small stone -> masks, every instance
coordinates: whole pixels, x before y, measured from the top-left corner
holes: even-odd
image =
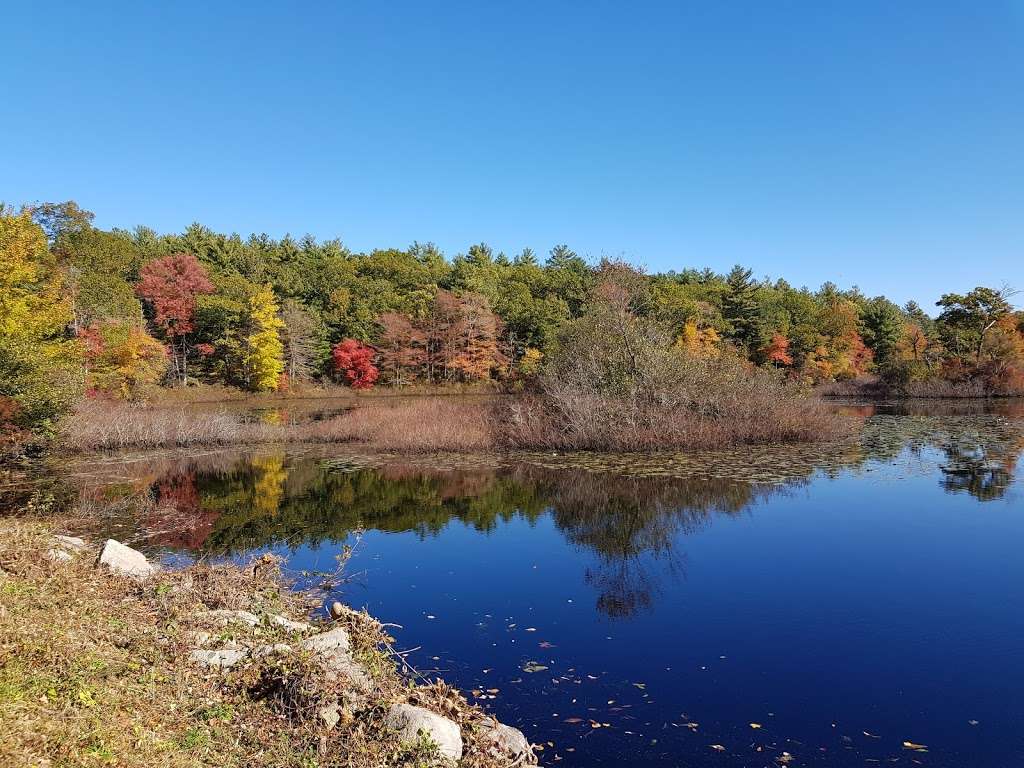
[[[497,722],[491,719],[486,719],[482,728],[483,743],[488,754],[503,763],[516,766],[534,764],[536,760],[532,747],[523,733],[517,729]]]
[[[333,601],[330,607],[330,615],[335,619],[339,619],[344,613],[344,608],[343,604],[337,601]]]
[[[251,612],[239,610],[219,609],[202,612],[197,618],[204,619],[208,619],[220,626],[224,626],[230,623],[243,623],[252,626],[259,624],[259,618]]]
[[[113,539],[108,539],[101,550],[98,560],[98,564],[107,567],[113,572],[140,580],[146,579],[156,573],[158,568],[147,560],[143,554]]]
[[[75,551],[84,551],[87,547],[86,542],[81,538],[63,535],[55,535],[54,538],[56,543],[65,549]]]
[[[202,646],[209,642],[211,637],[210,633],[202,631],[198,631],[200,632],[195,632],[193,636],[194,642],[197,646]]]
[[[283,616],[275,614],[268,614],[268,621],[273,624],[284,628],[289,631],[300,632],[304,632],[312,629],[311,625],[303,622],[293,621]]]
[[[336,705],[330,705],[322,708],[318,711],[320,718],[324,721],[325,725],[328,729],[333,729],[341,719],[341,715],[340,708]]]
[[[198,665],[213,668],[228,669],[246,657],[248,652],[243,649],[230,649],[226,648],[218,650],[193,650],[190,655],[191,660]]]
[[[72,560],[73,556],[66,550],[57,548],[52,548],[47,551],[46,556],[47,559],[53,562],[67,562]]]
[[[347,654],[351,646],[347,631],[341,627],[337,627],[329,631],[314,636],[307,639],[302,642],[302,648],[316,652],[323,653],[343,652]]]
[[[460,727],[456,723],[426,709],[408,704],[395,704],[389,711],[387,722],[388,726],[395,731],[402,742],[411,745],[418,743],[422,735],[426,737],[438,747],[441,754],[456,762],[462,758],[463,745]]]

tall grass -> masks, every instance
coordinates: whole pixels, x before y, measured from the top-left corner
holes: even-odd
[[[180,407],[155,407],[98,400],[84,401],[61,426],[61,445],[72,451],[182,448],[204,446],[237,446],[267,443],[350,443],[399,452],[488,450],[494,447],[489,405],[485,403],[460,401],[449,398],[417,398],[397,403],[361,406],[335,417],[298,424],[270,424],[247,421],[241,413],[205,411]]]

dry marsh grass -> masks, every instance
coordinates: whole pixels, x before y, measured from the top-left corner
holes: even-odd
[[[818,398],[802,394],[766,375],[745,379],[716,379],[714,387],[694,386],[685,393],[673,392],[671,398],[613,397],[581,388],[549,386],[543,394],[477,400],[442,397],[421,397],[357,407],[335,417],[295,424],[271,424],[246,421],[240,413],[194,410],[178,407],[153,407],[88,400],[62,424],[60,446],[74,452],[163,449],[209,446],[244,446],[275,443],[344,444],[397,453],[440,452],[478,452],[525,449],[636,451],[715,448],[739,444],[815,441],[848,435],[855,421],[836,413]]]
[[[396,403],[365,405],[334,417],[297,424],[270,424],[247,421],[239,413],[198,411],[179,407],[154,407],[99,401],[85,401],[61,426],[61,446],[72,451],[155,449],[207,446],[248,445],[266,443],[353,443],[381,450],[404,452],[433,451],[478,451],[494,448],[489,405],[476,401],[463,401],[449,398],[425,397]]]

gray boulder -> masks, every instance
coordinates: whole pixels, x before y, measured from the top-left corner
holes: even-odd
[[[523,733],[517,729],[500,723],[492,719],[486,719],[482,726],[482,744],[488,755],[509,766],[533,765],[536,761],[532,747]]]
[[[408,704],[394,704],[389,711],[387,719],[387,726],[395,731],[402,743],[410,745],[417,744],[424,735],[436,745],[443,756],[456,762],[462,758],[463,744],[460,727],[454,722],[424,708]]]
[[[108,539],[101,550],[98,560],[98,564],[106,567],[116,573],[140,580],[144,580],[157,572],[158,568],[147,560],[143,554],[113,539]]]
[[[284,628],[288,631],[295,632],[305,632],[313,629],[308,623],[300,622],[291,620],[283,616],[276,614],[268,614],[267,618],[270,623]]]
[[[190,654],[190,659],[195,663],[201,666],[212,668],[226,669],[233,666],[246,657],[248,651],[244,649],[225,649],[215,650],[193,650]]]
[[[340,626],[326,632],[315,635],[303,641],[301,648],[323,654],[343,653],[347,655],[350,651],[351,645],[347,631]]]
[[[82,538],[63,535],[55,535],[54,538],[56,544],[65,550],[78,552],[87,549],[87,544]]]
[[[328,631],[305,639],[300,645],[302,649],[316,653],[321,659],[325,668],[325,673],[329,679],[335,679],[339,674],[348,679],[355,691],[365,694],[370,692],[373,687],[372,681],[366,670],[351,656],[351,644],[347,631],[340,626]]]
[[[251,626],[256,626],[259,622],[259,618],[251,612],[241,610],[219,609],[202,612],[198,617],[202,620],[207,620],[219,626],[225,626],[231,623],[242,623]]]
[[[60,535],[53,536],[55,546],[47,551],[46,556],[50,561],[57,562],[67,562],[73,559],[73,555],[84,550],[88,547],[82,538]]]

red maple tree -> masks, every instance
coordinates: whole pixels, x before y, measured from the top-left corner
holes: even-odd
[[[354,339],[345,339],[332,348],[332,360],[336,371],[343,373],[346,381],[354,389],[370,389],[378,379],[379,371],[373,363],[374,349]]]
[[[188,352],[187,335],[193,330],[197,299],[201,295],[213,293],[214,288],[204,268],[192,254],[175,253],[150,262],[142,268],[136,291],[139,296],[151,304],[154,314],[153,320],[169,341],[174,352],[174,368],[180,373],[183,383],[187,383],[187,356]]]

